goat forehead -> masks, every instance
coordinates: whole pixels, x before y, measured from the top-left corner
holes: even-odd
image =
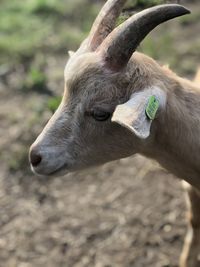
[[[87,54],[75,56],[75,55],[70,59],[65,68],[65,95],[69,97],[74,103],[75,96],[76,96],[83,101],[92,101],[97,102],[107,100],[107,102],[112,101],[113,96],[120,97],[125,93],[119,88],[121,87],[124,89],[127,85],[120,86],[122,82],[118,74],[109,72],[103,65],[97,54],[93,53],[87,53]]]
[[[77,77],[79,77],[83,76],[84,72],[89,68],[91,69],[93,66],[95,69],[95,66],[99,65],[99,58],[97,55],[93,55],[96,53],[85,53],[87,54],[79,55],[73,55],[68,61],[65,67],[64,72],[65,79],[66,81],[70,81],[72,79],[77,79]]]
[[[72,101],[76,99],[88,101],[95,101],[93,102],[100,101],[104,101],[108,102],[112,100],[113,98],[118,97],[122,97],[124,94],[124,90],[120,90],[120,87],[109,79],[104,74],[92,72],[92,74],[88,69],[88,74],[86,71],[83,76],[76,79],[72,82],[70,82],[70,83],[66,89],[66,95],[68,95],[71,100]]]
[[[65,94],[73,100],[76,96],[85,98],[86,97],[87,99],[94,98],[98,98],[109,97],[112,93],[112,88],[113,86],[109,80],[110,79],[106,79],[105,75],[92,68],[91,70],[90,68],[82,71],[81,75],[74,74],[74,76],[70,78],[65,82],[66,84]]]
[[[70,77],[66,80],[65,81],[65,94],[71,96],[69,95],[76,96],[81,94],[82,95],[87,95],[88,93],[93,94],[94,94],[98,93],[100,88],[102,87],[102,83],[104,79],[103,75],[101,75],[97,74],[95,69],[93,69],[89,68],[89,69],[82,70],[81,74],[76,73]]]

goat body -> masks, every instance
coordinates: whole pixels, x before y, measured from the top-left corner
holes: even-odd
[[[177,176],[187,181],[200,190],[200,108],[200,85],[181,78],[177,76],[167,68],[162,68],[150,59],[144,60],[144,55],[138,55],[139,59],[137,60],[143,62],[150,61],[144,65],[151,67],[148,68],[149,80],[156,76],[160,82],[160,87],[165,91],[166,97],[166,101],[165,110],[160,117],[155,120],[151,130],[155,132],[155,138],[149,142],[147,146],[145,143],[143,154],[148,157],[156,159],[161,165]],[[154,84],[159,83],[155,79]]]

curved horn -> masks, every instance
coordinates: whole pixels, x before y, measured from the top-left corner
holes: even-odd
[[[123,6],[127,0],[108,0],[104,5],[98,15],[95,21],[94,22],[86,42],[83,43],[84,46],[91,51],[95,51],[96,49],[102,42],[110,32],[114,29],[116,21],[123,7]]]
[[[103,55],[106,65],[111,69],[117,71],[125,67],[134,51],[147,34],[152,30],[158,25],[170,19],[190,13],[190,11],[184,7],[180,5],[174,4],[166,4],[153,7],[145,10],[134,15],[127,20],[116,28],[113,32],[108,35],[101,45],[98,50],[103,53]]]

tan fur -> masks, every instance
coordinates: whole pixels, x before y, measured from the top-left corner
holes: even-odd
[[[194,80],[195,83],[200,84],[200,67],[199,67]]]
[[[186,267],[190,266],[195,267],[199,267],[200,265],[200,204],[200,191],[198,191],[193,187],[189,184],[185,182],[183,182],[184,187],[187,193],[187,204],[189,212],[188,213],[188,227],[183,250],[181,255],[180,262],[180,267]],[[194,80],[195,83],[200,84],[200,67],[197,72],[196,76]]]
[[[166,91],[167,97],[167,106],[162,118],[154,122],[154,128],[156,128],[155,139],[153,142],[144,147],[143,154],[153,158],[160,162],[165,168],[169,170],[177,176],[186,180],[195,186],[200,189],[200,153],[199,155],[200,147],[200,138],[199,140],[200,132],[200,86],[177,76],[169,70],[165,68],[161,69],[158,65],[154,63],[148,58],[143,58],[143,55],[138,55],[145,65],[141,67],[145,68],[148,64],[148,70],[143,70],[144,74],[150,72],[149,74],[152,78],[154,84],[158,85]]]

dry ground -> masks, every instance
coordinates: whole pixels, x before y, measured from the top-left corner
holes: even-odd
[[[136,158],[121,160],[85,174],[74,174],[59,179],[38,181],[35,176],[21,177],[23,182],[17,181],[15,177],[5,176],[1,186],[0,205],[0,266],[13,267],[36,267],[78,266],[82,267],[135,266],[175,267],[177,265],[185,231],[184,207],[183,195],[181,191],[179,182],[144,158],[136,157]]]

